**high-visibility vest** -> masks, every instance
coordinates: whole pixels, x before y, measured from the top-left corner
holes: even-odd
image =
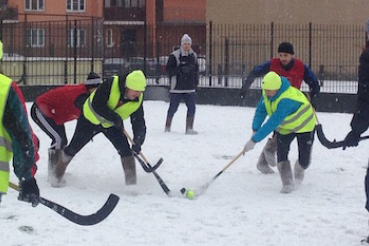
[[[316,123],[316,118],[312,107],[310,103],[303,93],[294,87],[290,86],[287,90],[280,95],[275,101],[270,101],[263,90],[263,94],[264,102],[266,109],[268,115],[271,116],[276,110],[279,103],[282,99],[287,98],[302,103],[299,109],[294,113],[286,117],[284,120],[276,130],[278,132],[283,135],[286,135],[292,133],[297,133],[310,132],[314,130]]]
[[[142,92],[138,101],[130,101],[118,106],[118,103],[121,97],[121,93],[119,87],[119,76],[113,76],[113,81],[109,97],[107,104],[109,109],[113,110],[116,113],[124,120],[128,118],[131,114],[138,110],[142,102],[143,98]],[[89,97],[86,101],[83,106],[83,111],[84,117],[90,121],[93,124],[97,125],[102,124],[103,128],[107,128],[111,127],[115,124],[101,116],[93,110],[92,104],[96,91],[94,91]]]
[[[8,133],[3,125],[3,120],[4,112],[8,96],[9,90],[11,87],[12,80],[4,75],[0,74],[0,193],[7,193],[8,189],[9,182],[10,176],[10,169],[9,164],[13,156],[12,147],[12,141]]]

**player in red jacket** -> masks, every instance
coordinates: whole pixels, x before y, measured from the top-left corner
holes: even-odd
[[[34,121],[52,140],[49,150],[49,157],[48,168],[49,174],[56,162],[61,150],[68,144],[64,123],[77,119],[81,113],[81,109],[83,104],[90,94],[92,92],[101,84],[101,77],[95,73],[91,72],[88,76],[86,82],[78,85],[67,85],[48,91],[43,94],[38,96],[31,109],[31,116]]]

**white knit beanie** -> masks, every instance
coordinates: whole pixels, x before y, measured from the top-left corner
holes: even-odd
[[[192,45],[192,39],[191,38],[188,34],[184,34],[181,40],[181,45],[185,44],[183,43],[187,43],[191,45]]]

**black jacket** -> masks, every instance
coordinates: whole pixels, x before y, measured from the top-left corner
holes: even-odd
[[[195,52],[191,49],[187,55],[184,55],[184,50],[181,48],[172,53],[169,57],[166,67],[166,71],[170,78],[170,93],[188,93],[195,92],[197,87],[198,81],[198,74],[199,68],[197,60],[197,56]]]
[[[113,77],[110,78],[107,79],[106,78],[96,91],[94,98],[92,102],[92,106],[95,112],[104,118],[112,122],[115,122],[117,117],[121,117],[112,110],[108,108],[108,104],[107,103],[109,99],[110,93],[111,88],[113,83]],[[134,142],[137,144],[142,145],[145,139],[146,133],[146,127],[145,123],[144,114],[143,103],[141,103],[140,107],[133,113],[130,116],[131,123],[134,136]],[[125,85],[126,75],[122,76],[119,76],[119,87],[121,92],[121,96],[119,104],[123,104],[129,102],[130,100],[125,98]]]
[[[361,134],[367,130],[369,126],[369,42],[367,42],[366,49],[362,53],[359,60],[358,82],[357,103],[355,113],[351,122],[352,131],[353,129],[357,134]]]

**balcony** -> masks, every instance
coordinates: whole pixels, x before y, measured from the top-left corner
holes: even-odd
[[[146,11],[145,7],[128,7],[130,8],[122,7],[107,7],[105,8],[104,9],[104,17],[106,21],[145,21],[145,11]]]

